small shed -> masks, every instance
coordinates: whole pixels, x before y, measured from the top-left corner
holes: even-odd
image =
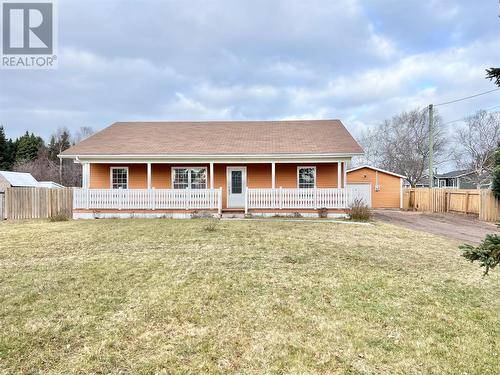
[[[39,187],[38,181],[29,173],[16,172],[6,171],[0,171],[0,193],[5,193],[6,188],[13,187]]]
[[[406,177],[386,170],[367,165],[363,165],[347,170],[347,183],[350,188],[364,190],[369,194],[372,208],[402,208],[403,188],[403,182]]]
[[[64,186],[58,183],[51,181],[39,181],[38,183],[38,187],[44,188],[57,189],[64,188]]]

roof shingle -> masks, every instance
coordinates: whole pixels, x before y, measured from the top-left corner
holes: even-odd
[[[224,122],[220,121],[206,122],[117,122],[63,152],[62,156],[109,155],[247,155],[282,154],[360,154],[363,150],[339,120],[302,120],[300,121],[236,121]]]

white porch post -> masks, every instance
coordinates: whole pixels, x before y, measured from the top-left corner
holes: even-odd
[[[275,162],[272,162],[271,167],[272,165],[272,189],[275,189],[276,185],[275,176]]]
[[[152,185],[151,180],[152,182],[151,163],[147,163],[147,189],[151,189]]]
[[[210,189],[214,189],[214,163],[212,162],[210,162]]]
[[[338,179],[337,184],[337,188],[341,188],[341,162],[339,162],[341,161],[337,162],[337,177]]]
[[[82,166],[82,188],[87,189],[89,189],[90,185],[90,164],[88,163],[83,163]]]
[[[346,188],[347,186],[347,163],[345,162],[343,162],[343,180],[344,182],[343,187]]]

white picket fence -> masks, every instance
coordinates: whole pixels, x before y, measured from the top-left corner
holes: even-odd
[[[158,210],[162,209],[185,210],[201,209],[222,211],[222,189],[105,189],[87,189],[75,188],[73,196],[73,209],[97,210],[102,209],[129,210]],[[348,188],[344,189],[330,188],[305,189],[285,188],[271,189],[267,188],[260,188],[256,189],[246,189],[245,195],[245,213],[250,209],[348,209],[353,201],[358,198],[368,201],[370,196],[364,197],[362,192]]]
[[[73,198],[73,209],[110,209],[123,210],[144,209],[148,210],[167,209],[217,209],[220,213],[222,209],[222,189],[187,189],[183,190],[179,189],[87,189],[75,188]]]
[[[324,188],[308,189],[280,188],[274,189],[247,189],[247,204],[246,209],[316,209],[324,208],[331,209],[344,209],[348,208],[357,196],[351,189]]]

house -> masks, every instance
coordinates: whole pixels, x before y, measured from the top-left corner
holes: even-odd
[[[4,193],[6,189],[10,187],[38,187],[38,181],[29,173],[16,172],[6,171],[0,171],[0,193]]]
[[[369,205],[374,208],[402,208],[403,200],[403,184],[406,177],[386,170],[367,165],[363,165],[347,170],[347,183],[350,188],[355,189],[366,190],[365,196],[369,196]]]
[[[442,174],[436,175],[434,179],[434,187],[445,188],[470,189],[477,189],[477,184],[471,181],[468,177],[472,177],[475,173],[470,171],[464,170],[457,170]]]
[[[308,120],[304,121],[241,121],[219,122],[119,122],[110,126],[63,152],[59,157],[73,159],[82,165],[82,189],[76,189],[74,196],[74,218],[146,216],[189,217],[194,211],[206,211],[216,214],[225,212],[267,215],[286,214],[317,215],[320,208],[327,209],[330,216],[344,216],[352,199],[346,187],[346,166],[353,156],[362,154],[362,149],[339,120]]]
[[[478,188],[478,185],[470,180],[470,178],[475,172],[464,170],[456,170],[441,174],[437,173],[433,175],[433,187],[437,188],[458,189],[474,189]],[[416,187],[429,187],[429,180],[427,175],[417,182]],[[483,188],[489,186],[489,183],[481,186]],[[409,188],[409,182],[408,185]]]

